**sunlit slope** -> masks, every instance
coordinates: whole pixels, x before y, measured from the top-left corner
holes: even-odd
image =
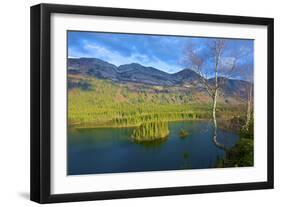
[[[99,79],[95,77],[78,74],[68,74],[68,123],[77,127],[122,127],[137,126],[144,122],[160,121],[170,121],[194,119],[204,119],[211,118],[211,101],[203,89],[199,90],[184,84],[177,86],[162,86],[134,83],[119,83],[109,80]],[[227,117],[231,117],[240,113],[244,108],[244,103],[234,97],[227,97],[221,96],[219,99],[218,116],[223,118]]]

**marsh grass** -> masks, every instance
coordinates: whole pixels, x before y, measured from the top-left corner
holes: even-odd
[[[165,139],[168,137],[169,133],[168,123],[166,122],[158,121],[156,122],[147,122],[143,123],[138,127],[134,129],[132,136],[133,139],[137,141],[152,141],[160,139]]]

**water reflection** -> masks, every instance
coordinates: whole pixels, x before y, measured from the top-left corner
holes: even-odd
[[[214,167],[217,160],[225,155],[225,147],[228,148],[234,145],[238,139],[237,135],[233,133],[224,131],[217,129],[216,143],[212,138],[213,134],[213,126],[211,121],[191,121],[183,122],[173,122],[169,123],[169,135],[167,139],[150,142],[146,142],[136,143],[131,137],[134,128],[97,129],[68,130],[68,174],[71,175],[83,174],[104,173],[130,172],[186,169],[198,169]],[[182,128],[188,132],[188,136],[184,139],[180,138],[179,133]],[[220,147],[222,144],[224,147]]]
[[[132,140],[132,142],[133,142],[140,145],[144,147],[151,148],[158,148],[166,142],[167,142],[167,137],[166,139],[162,139],[150,141],[144,141]]]

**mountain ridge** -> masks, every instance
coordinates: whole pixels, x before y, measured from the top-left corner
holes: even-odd
[[[133,63],[117,66],[97,58],[68,58],[68,70],[69,74],[79,74],[89,76],[93,76],[100,79],[107,79],[111,80],[115,82],[128,83],[136,83],[153,85],[158,86],[179,86],[184,85],[190,87],[195,87],[200,91],[204,90],[204,86],[202,84],[200,80],[202,78],[199,74],[192,70],[187,68],[172,74],[163,71],[153,67],[147,67],[137,63]],[[224,79],[224,85],[221,89],[225,95],[231,96],[235,96],[246,97],[246,93],[245,89],[250,83],[243,80],[231,79],[220,77],[218,79]],[[211,84],[215,83],[214,82],[214,78],[205,79]]]
[[[180,71],[171,74],[156,68],[149,66],[144,66],[138,63],[133,63],[125,64],[118,66],[115,65],[97,58],[68,58],[68,71],[75,74],[80,73],[87,75],[91,75],[98,76],[98,78],[102,78],[109,79],[113,76],[118,74],[122,76],[124,74],[128,76],[134,73],[143,73],[137,75],[143,75],[143,74],[157,78],[169,80],[169,83],[176,84],[183,80],[193,80],[197,79],[201,76],[191,69],[185,68]],[[159,85],[164,85],[161,81]],[[156,83],[153,85],[158,85]],[[119,76],[119,78],[123,78]]]

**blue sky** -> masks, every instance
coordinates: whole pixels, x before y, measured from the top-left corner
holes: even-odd
[[[117,66],[124,64],[134,63],[138,63],[142,65],[154,67],[163,71],[170,73],[177,72],[188,66],[184,60],[184,53],[187,45],[190,44],[196,45],[198,52],[204,54],[207,50],[208,41],[212,40],[212,38],[203,38],[171,36],[147,35],[110,33],[88,32],[80,32],[68,31],[68,57],[74,58],[89,57],[98,58],[111,63]],[[225,59],[231,59],[232,51],[248,51],[248,55],[240,60],[240,64],[253,64],[253,40],[233,40],[228,41],[228,51],[225,52]],[[212,61],[205,65],[207,71],[211,67]]]

